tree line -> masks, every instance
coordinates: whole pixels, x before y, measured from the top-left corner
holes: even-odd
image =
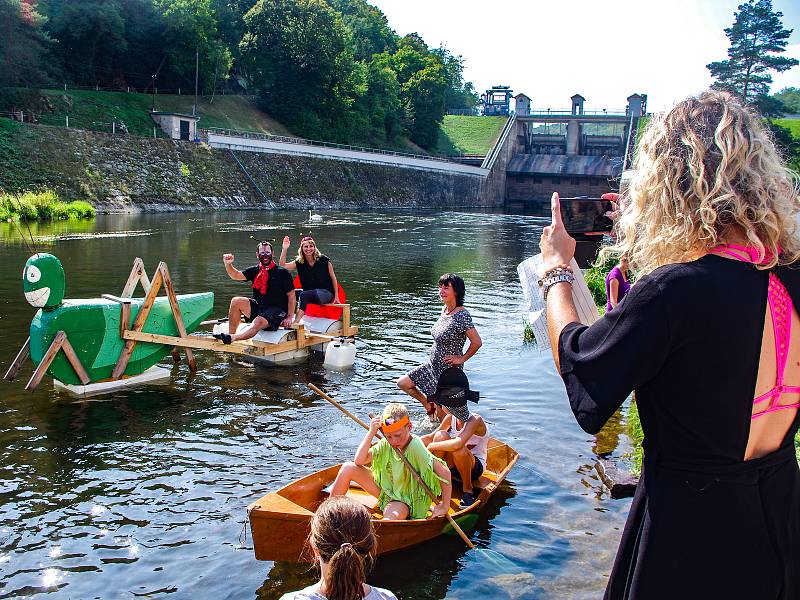
[[[777,145],[785,156],[791,168],[800,172],[800,141],[794,137],[789,129],[776,123],[773,118],[788,113],[797,113],[800,109],[800,96],[796,87],[786,88],[775,94],[769,94],[772,77],[771,72],[784,72],[800,64],[797,59],[783,56],[792,30],[784,27],[781,20],[783,13],[773,9],[772,0],[749,0],[737,7],[732,26],[723,30],[729,40],[728,58],[706,65],[714,80],[713,88],[729,91],[753,106],[763,115]]]
[[[197,64],[197,81],[201,94],[225,88],[228,92],[254,94],[260,107],[301,136],[335,141],[390,145],[405,137],[427,150],[436,147],[439,127],[447,108],[474,108],[478,98],[471,83],[463,81],[463,59],[444,47],[432,48],[415,32],[400,38],[391,28],[384,13],[362,0],[83,0],[0,0],[0,87],[88,86],[149,92],[154,88],[194,90]]]

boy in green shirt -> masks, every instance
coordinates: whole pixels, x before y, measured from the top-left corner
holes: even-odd
[[[331,496],[345,495],[352,481],[377,498],[385,520],[425,519],[432,500],[417,482],[396,452],[401,451],[426,484],[441,501],[433,508],[432,517],[444,516],[449,508],[451,493],[451,474],[445,463],[429,452],[419,438],[411,433],[412,427],[406,407],[402,404],[392,403],[385,407],[382,417],[373,418],[368,431],[357,450],[354,461],[343,464],[332,487]],[[370,443],[380,429],[385,437],[372,447]]]

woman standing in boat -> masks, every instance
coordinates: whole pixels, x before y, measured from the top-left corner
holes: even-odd
[[[339,304],[338,290],[339,286],[331,260],[319,251],[313,238],[308,235],[302,237],[300,247],[296,259],[290,262],[286,262],[287,252],[291,244],[289,236],[284,237],[279,262],[281,266],[291,270],[296,270],[303,290],[299,298],[299,308],[296,318],[297,323],[302,318],[308,304],[322,305],[331,303]]]
[[[397,385],[400,389],[420,402],[431,418],[435,413],[435,405],[426,398],[435,393],[439,379],[443,371],[449,367],[460,367],[476,353],[483,343],[473,323],[469,311],[463,306],[465,294],[465,285],[462,278],[452,273],[445,273],[438,280],[439,296],[444,305],[439,318],[432,328],[433,343],[428,360],[398,379]],[[466,353],[462,350],[467,339],[469,343]]]
[[[798,198],[793,176],[784,166],[759,119],[728,93],[709,92],[685,101],[650,122],[638,149],[634,174],[619,223],[615,251],[626,254],[640,275],[623,303],[589,327],[580,324],[570,290],[572,275],[568,267],[576,246],[561,222],[558,194],[552,196],[552,224],[544,229],[541,242],[545,272],[543,279],[552,349],[575,416],[584,431],[596,433],[634,390],[644,432],[643,470],[606,591],[606,599],[729,598],[766,598],[784,600],[800,598],[800,473],[794,447],[800,401],[800,240],[797,229]]]
[[[322,502],[311,521],[311,531],[308,541],[321,572],[320,581],[302,590],[282,595],[281,600],[352,600],[359,598],[366,600],[397,600],[395,595],[388,590],[368,585],[364,582],[375,560],[377,542],[369,511],[360,503],[346,496],[333,496]]]

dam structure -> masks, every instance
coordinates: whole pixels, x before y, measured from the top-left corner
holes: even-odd
[[[516,110],[507,123],[509,131],[497,141],[503,148],[495,147],[486,159],[495,158],[490,167],[485,161],[482,166],[491,170],[489,178],[495,180],[486,192],[491,195],[503,194],[505,204],[536,212],[549,209],[549,200],[553,191],[559,191],[563,197],[580,196],[598,197],[605,192],[618,191],[621,172],[630,166],[640,119],[646,115],[647,95],[633,94],[627,98],[627,106],[623,109],[585,110],[585,97],[577,94],[571,97],[571,109],[531,108],[531,100],[524,94],[516,94]]]

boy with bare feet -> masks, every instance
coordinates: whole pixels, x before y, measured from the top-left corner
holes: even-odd
[[[368,431],[357,450],[354,461],[346,463],[342,466],[331,490],[331,495],[345,495],[352,481],[377,498],[385,519],[403,520],[408,518],[425,519],[431,503],[430,498],[409,472],[401,459],[395,455],[397,449],[402,452],[421,478],[437,497],[441,495],[441,500],[433,509],[431,517],[445,516],[449,506],[451,495],[451,479],[450,472],[443,461],[433,456],[425,447],[420,438],[411,433],[412,427],[406,406],[394,402],[385,407],[382,417],[373,418]],[[380,429],[385,437],[373,446],[369,445]]]

